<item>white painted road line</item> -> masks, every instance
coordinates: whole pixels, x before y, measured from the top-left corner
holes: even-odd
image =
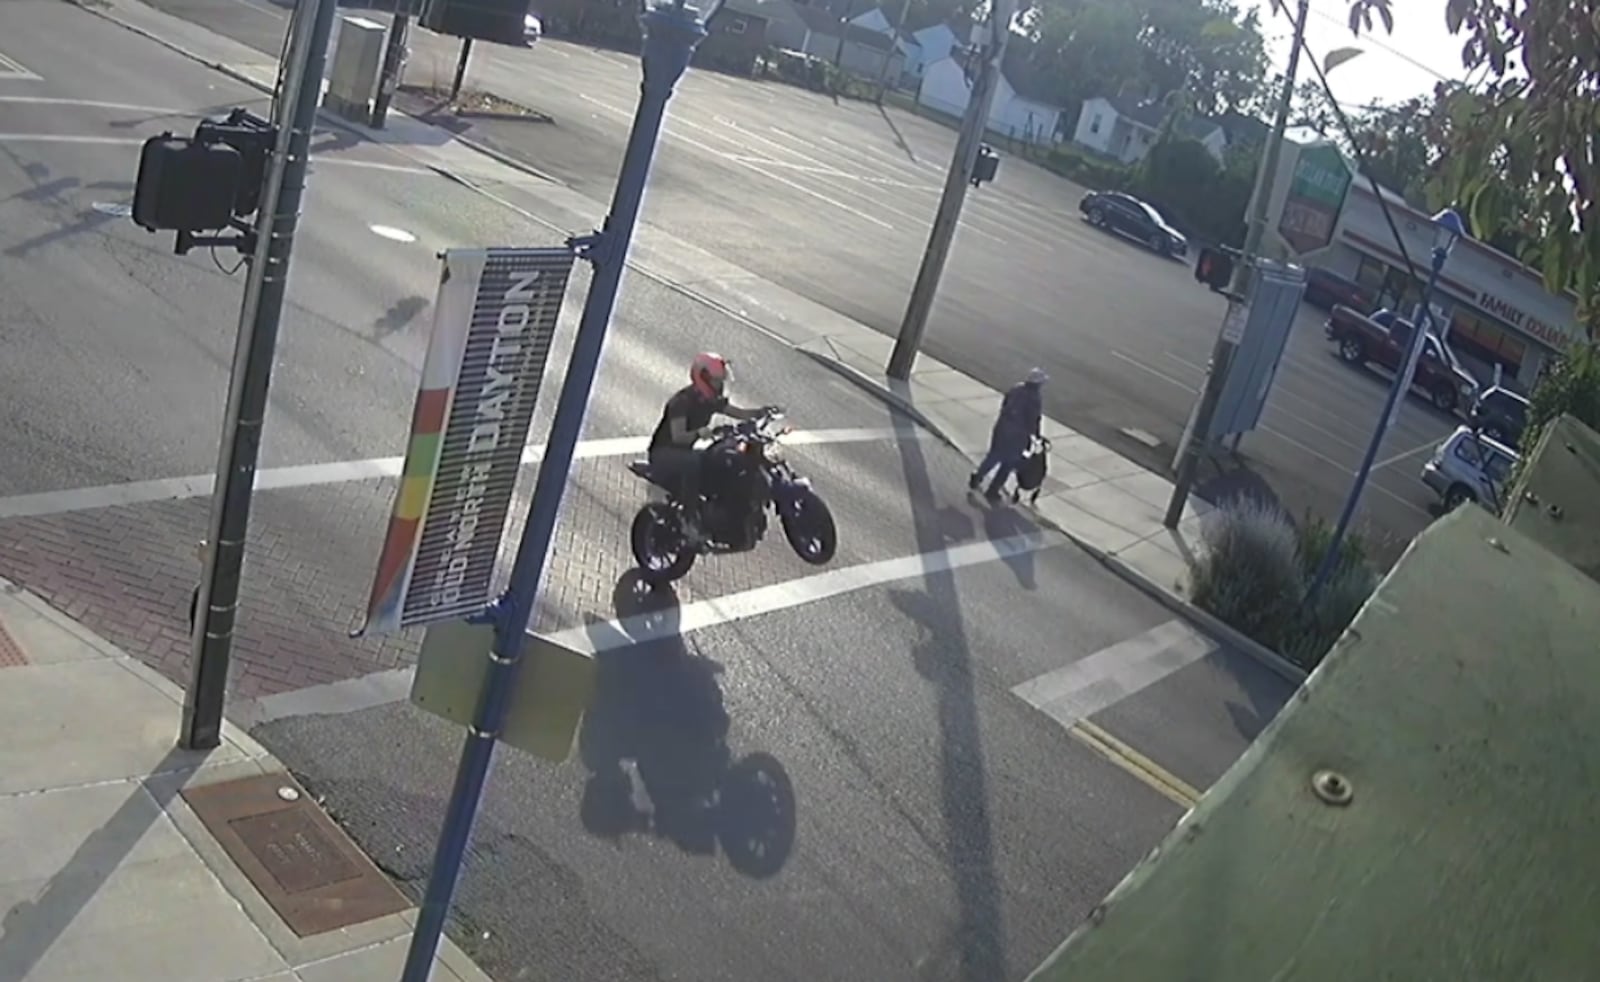
[[[96,135],[19,133],[0,133],[0,145],[16,143],[52,143],[85,145],[142,146],[146,141],[140,138]],[[420,176],[440,176],[437,171],[425,167],[324,155],[316,152],[314,147],[312,157],[314,165],[328,164]]]
[[[1442,440],[1428,442],[1399,453],[1393,455],[1378,462],[1374,466],[1374,470],[1380,470],[1417,455],[1432,450],[1441,445]]]
[[[1014,687],[1011,692],[1068,728],[1216,651],[1218,645],[1180,620],[1171,620],[1136,636]]]
[[[43,81],[42,77],[27,68],[4,54],[0,52],[0,79],[9,79],[39,81]]]
[[[1059,546],[1067,540],[1031,533],[1002,539],[968,543],[943,550],[834,569],[777,584],[734,593],[672,609],[587,625],[548,635],[549,640],[590,655],[687,635],[724,624],[803,606],[867,588],[1011,558]],[[414,670],[408,667],[270,696],[236,707],[233,719],[249,727],[275,719],[312,714],[339,714],[407,700]]]
[[[1030,533],[1004,539],[974,542],[947,549],[836,569],[795,580],[696,602],[674,610],[668,618],[655,613],[574,628],[549,636],[550,640],[574,650],[593,653],[681,635],[727,623],[801,606],[873,586],[1010,558],[1059,545],[1066,540]]]
[[[210,496],[215,476],[208,474],[18,495],[0,499],[0,520],[51,515],[95,509]],[[403,465],[402,456],[261,469],[256,473],[255,490],[268,490],[339,483],[399,476]],[[791,447],[880,441],[907,438],[922,439],[920,431],[903,432],[892,428],[844,428],[795,431],[784,437],[783,443]],[[648,446],[648,436],[585,440],[578,445],[577,459],[597,459],[644,453]],[[544,445],[531,445],[524,450],[523,463],[532,463],[542,459]]]

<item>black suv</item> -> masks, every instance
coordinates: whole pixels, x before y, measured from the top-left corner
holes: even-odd
[[[1475,430],[1500,443],[1514,448],[1518,446],[1525,427],[1529,403],[1526,398],[1506,388],[1495,386],[1484,390],[1473,404],[1470,414],[1470,421]]]

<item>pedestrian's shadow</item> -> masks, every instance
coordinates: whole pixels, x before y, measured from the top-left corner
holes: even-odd
[[[993,505],[984,510],[983,521],[986,537],[991,541],[998,541],[1037,531],[1037,526],[1024,515],[1007,505]],[[1004,562],[1016,577],[1019,584],[1026,590],[1034,591],[1037,587],[1034,552],[1030,551],[1018,551],[1005,556]]]
[[[718,680],[721,665],[690,652],[677,631],[679,604],[671,587],[647,585],[636,570],[624,574],[613,592],[617,628],[635,642],[596,654],[596,689],[579,736],[580,758],[590,773],[580,807],[582,824],[592,835],[614,840],[631,833],[664,837],[688,853],[710,856],[719,849],[736,870],[755,879],[772,876],[782,868],[792,848],[796,825],[796,798],[784,766],[767,753],[752,753],[736,761],[726,741],[730,722]]]

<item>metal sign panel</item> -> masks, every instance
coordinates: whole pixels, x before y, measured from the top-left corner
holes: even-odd
[[[434,327],[423,369],[402,476],[362,631],[380,633],[474,614],[487,603],[506,516],[574,259],[566,248],[452,250],[444,254]]]
[[[1320,144],[1300,149],[1279,223],[1279,231],[1285,241],[1300,255],[1324,248],[1330,244],[1352,180],[1351,172],[1339,150],[1330,144]]]
[[[544,759],[559,763],[567,759],[595,689],[596,665],[594,657],[531,634],[525,636],[521,667],[498,740]],[[410,700],[421,709],[462,726],[471,726],[488,672],[494,629],[488,625],[446,622],[426,630],[413,681]]]
[[[1257,426],[1295,319],[1305,287],[1304,271],[1298,267],[1264,262],[1260,268],[1250,307],[1241,307],[1243,324],[1225,385],[1212,419],[1211,440],[1250,432]]]

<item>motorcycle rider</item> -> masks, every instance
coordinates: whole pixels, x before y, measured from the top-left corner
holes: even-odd
[[[704,469],[704,454],[694,446],[698,440],[710,436],[712,419],[719,414],[741,420],[759,418],[773,407],[750,409],[733,406],[726,395],[726,387],[731,374],[731,362],[715,352],[704,352],[695,356],[689,369],[690,384],[674,393],[666,403],[661,420],[651,438],[648,455],[651,474],[671,489],[684,511],[686,530],[692,537],[699,535],[699,512],[701,477]]]

